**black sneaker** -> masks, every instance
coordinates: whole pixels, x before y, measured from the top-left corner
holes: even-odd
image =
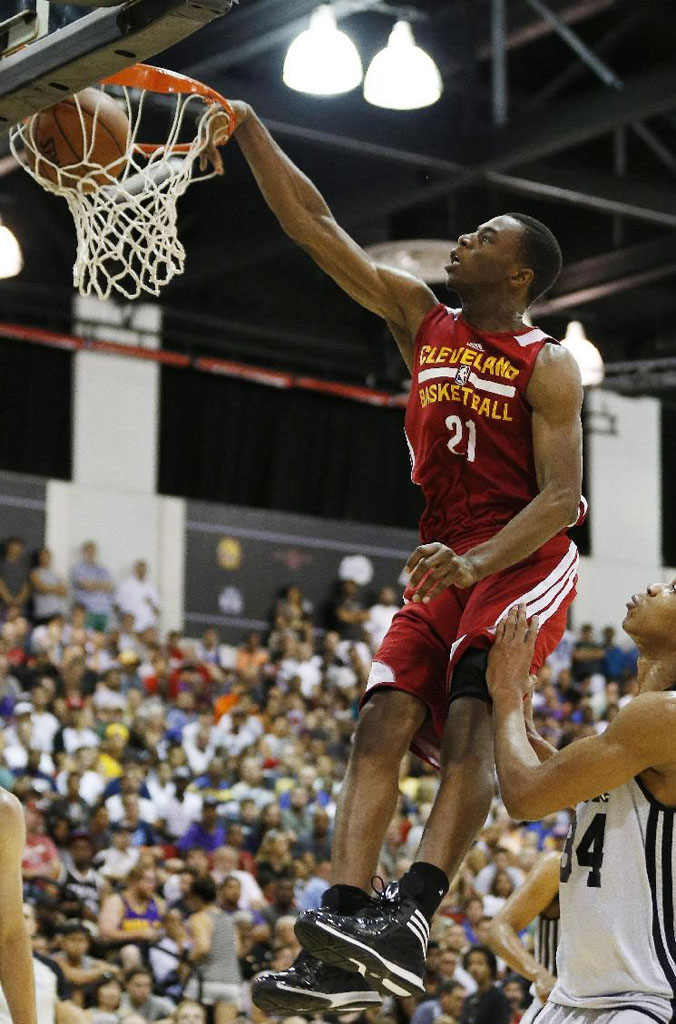
[[[304,948],[326,963],[348,971],[356,972],[367,978],[382,995],[408,996],[425,994],[423,980],[429,931],[429,924],[415,902],[399,893],[398,882],[390,884],[368,907],[351,916],[340,915],[324,909],[302,913],[296,920],[295,933]]]
[[[344,1012],[368,1009],[382,1004],[381,998],[358,973],[349,972],[322,962],[303,950],[289,969],[276,973],[269,971],[263,973],[254,979],[252,987],[252,1002],[261,1010],[274,1014],[303,1013],[319,1013],[326,1011]]]

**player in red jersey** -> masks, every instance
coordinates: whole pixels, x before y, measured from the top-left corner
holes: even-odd
[[[305,949],[290,970],[258,977],[252,991],[258,1007],[279,1013],[366,1008],[379,1001],[379,994],[421,992],[430,920],[490,807],[494,786],[491,711],[485,680],[486,657],[498,622],[513,605],[524,604],[541,618],[533,669],[558,643],[575,590],[577,554],[565,531],[577,518],[581,483],[581,381],[572,356],[541,331],[523,324],[524,311],[558,276],[562,258],[555,238],[541,222],[517,213],[496,217],[458,239],[447,266],[448,284],[461,297],[461,311],[441,306],[425,283],[401,271],[378,265],[339,227],[319,192],[275,143],[249,106],[236,102],[236,138],[265,199],[286,232],[357,302],[386,320],[414,380],[405,420],[415,480],[423,488],[427,506],[420,525],[422,545],[411,558],[411,585],[372,666],[336,818],[333,846],[333,881],[320,910],[299,916],[295,931]],[[414,865],[376,901],[366,893],[397,800],[399,765],[408,747],[440,768],[440,786]]]

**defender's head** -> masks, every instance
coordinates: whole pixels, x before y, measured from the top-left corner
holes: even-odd
[[[513,297],[514,308],[524,310],[555,283],[561,270],[562,256],[558,242],[550,229],[534,218],[520,213],[507,213],[485,222],[473,232],[459,236],[457,245],[451,249],[450,262],[446,267],[448,287],[457,292],[461,297],[479,293],[493,292]]]
[[[623,622],[623,627],[642,652],[655,654],[664,653],[676,654],[676,578],[670,582],[650,584],[645,592],[634,594],[627,604],[627,614]]]

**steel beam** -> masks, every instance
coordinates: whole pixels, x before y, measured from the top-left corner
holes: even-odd
[[[585,70],[584,64],[577,60],[570,63],[567,68],[548,82],[531,100],[526,102],[521,108],[521,113],[529,113],[545,106],[551,99],[583,77]],[[644,0],[640,7],[635,8],[627,14],[625,18],[615,23],[598,41],[595,46],[595,53],[600,56],[608,52],[635,27],[636,23],[644,18],[646,7],[650,6],[651,0]],[[658,0],[652,0],[652,7],[658,6]]]
[[[583,41],[574,31],[541,0],[525,0],[552,28],[604,84],[617,89],[623,89],[623,83],[607,65]]]
[[[620,292],[626,292],[669,277],[676,275],[676,236],[667,235],[655,241],[648,242],[588,258],[566,266],[550,297],[536,305],[533,310],[534,316],[548,315],[603,299]]]
[[[575,24],[586,20],[615,6],[618,0],[578,0],[559,12],[559,19],[566,25]],[[508,49],[516,49],[533,43],[553,33],[553,26],[539,18],[536,20],[509,32],[506,40]],[[489,59],[491,55],[491,43],[488,41],[479,47],[476,53],[476,57],[481,60]]]
[[[506,125],[508,114],[507,36],[506,13],[505,0],[491,0],[492,78],[492,101],[493,123],[500,127]]]
[[[676,107],[676,62],[671,61],[652,68],[627,80],[622,91],[597,91],[552,105],[542,116],[523,120],[521,124],[510,122],[509,134],[505,134],[494,155],[488,155],[483,165],[486,170],[505,171],[521,164],[559,152],[611,132],[617,127],[672,112]]]

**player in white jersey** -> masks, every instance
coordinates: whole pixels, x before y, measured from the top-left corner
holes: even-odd
[[[532,1024],[547,1000],[556,982],[556,956],[559,938],[559,879],[561,856],[559,851],[551,851],[540,858],[520,887],[515,890],[491,922],[487,945],[517,973],[533,982],[531,989],[533,1000],[521,1019],[520,1024]],[[530,953],[518,935],[534,920],[534,954]]]
[[[675,844],[676,774],[676,693],[671,692],[676,684],[676,581],[670,584],[655,584],[630,600],[623,626],[639,648],[639,695],[619,712],[604,734],[580,740],[540,762],[542,743],[525,717],[523,699],[531,686],[528,674],[538,626],[536,615],[528,624],[526,607],[513,608],[498,628],[488,667],[488,682],[494,705],[495,745],[498,774],[505,806],[514,819],[539,819],[563,807],[576,806],[576,815],[562,855],[560,892],[561,924],[557,983],[536,1024],[668,1024],[676,1019]]]

